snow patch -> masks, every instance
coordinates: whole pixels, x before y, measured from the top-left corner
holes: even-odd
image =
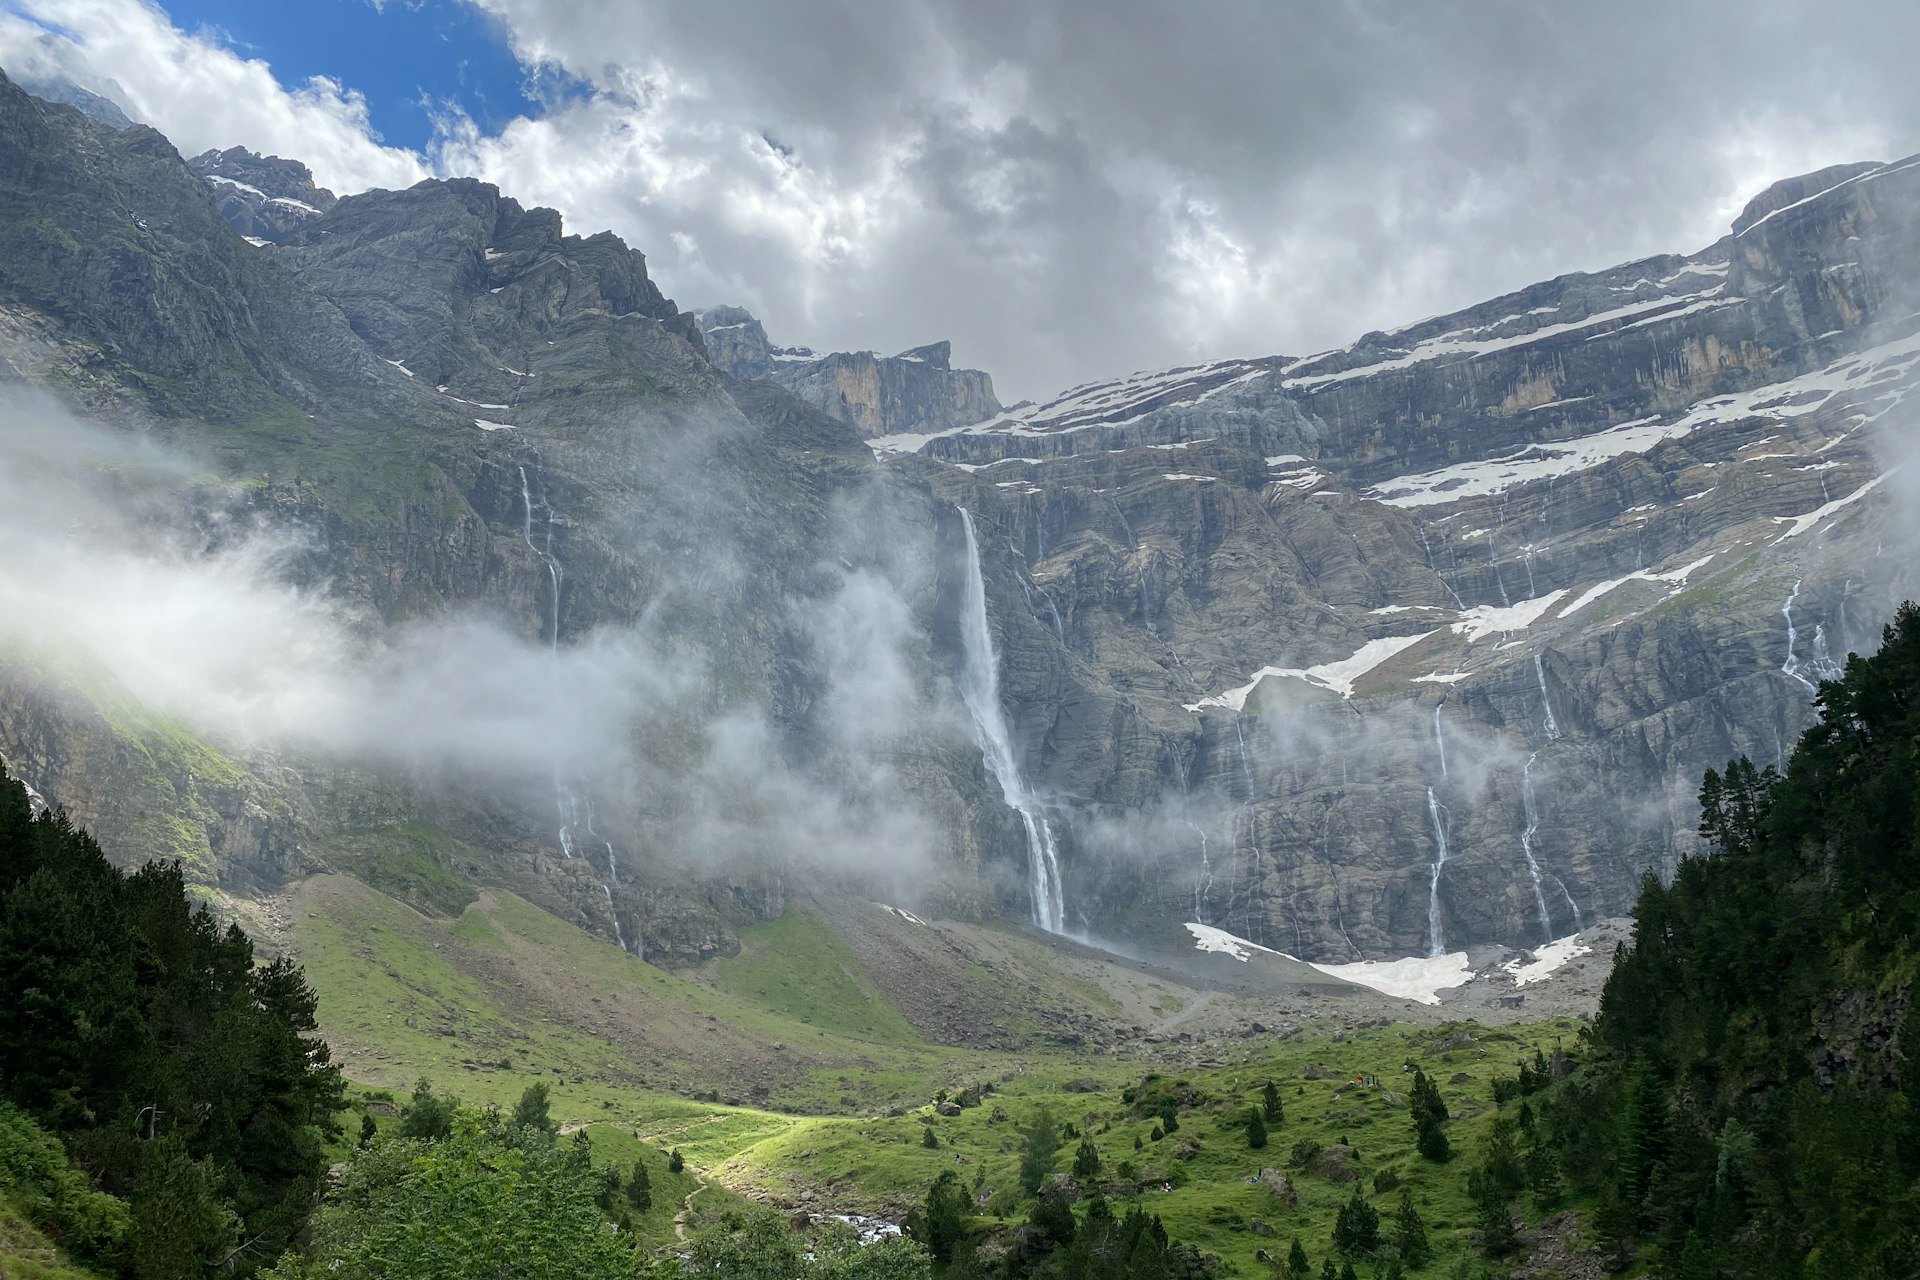
[[[1502,970],[1513,975],[1517,985],[1524,986],[1544,979],[1576,957],[1590,953],[1591,949],[1580,940],[1578,935],[1570,935],[1537,948],[1530,956],[1509,961],[1501,965]]]
[[[516,429],[514,424],[508,424],[475,418],[474,423],[478,428],[490,432]]]
[[[1489,636],[1527,629],[1538,620],[1559,600],[1568,594],[1567,589],[1558,589],[1550,593],[1509,606],[1480,605],[1466,610],[1459,621],[1452,624],[1452,631],[1465,637],[1470,645]]]
[[[1429,1005],[1441,1004],[1438,992],[1465,986],[1474,975],[1467,952],[1459,951],[1435,957],[1412,957],[1389,961],[1366,961],[1340,965],[1311,965],[1317,970],[1330,976],[1371,988],[1386,995]]]
[[[387,360],[385,361],[410,378],[415,376],[413,372],[402,362],[398,360]]]
[[[1408,636],[1388,637],[1371,640],[1347,658],[1302,669],[1266,667],[1255,673],[1249,683],[1188,705],[1184,708],[1195,713],[1208,706],[1219,706],[1241,713],[1248,697],[1263,680],[1270,677],[1302,679],[1310,684],[1337,692],[1344,698],[1351,698],[1355,681],[1384,662],[1434,633],[1429,631]]]
[[[1690,576],[1715,558],[1715,552],[1678,569],[1663,573],[1637,571],[1615,579],[1604,581],[1590,588],[1557,614],[1560,619],[1568,618],[1596,600],[1631,581],[1644,581],[1678,586],[1684,585]]]

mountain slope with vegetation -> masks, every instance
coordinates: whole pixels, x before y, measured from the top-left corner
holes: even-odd
[[[1725,1277],[1890,1279],[1920,1274],[1920,1077],[1907,1050],[1920,908],[1920,608],[1904,605],[1872,658],[1851,657],[1840,677],[1819,686],[1820,722],[1803,735],[1783,775],[1740,759],[1704,778],[1701,831],[1713,854],[1684,861],[1670,886],[1649,878],[1636,906],[1636,937],[1609,980],[1593,1033],[1595,1063],[1552,1094],[1544,1115],[1576,1185],[1598,1198],[1594,1234],[1627,1258],[1641,1251],[1677,1280]]]

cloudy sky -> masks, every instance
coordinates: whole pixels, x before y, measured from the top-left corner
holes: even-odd
[[[1305,353],[1562,272],[1711,243],[1752,193],[1780,175],[1920,150],[1920,6],[1898,0],[1620,0],[1604,5],[1511,0],[744,0],[724,5],[638,0],[0,0],[0,66],[61,70],[166,131],[185,153],[237,143],[306,160],[338,192],[456,173],[485,177],[526,202],[557,206],[577,232],[611,227],[647,253],[654,276],[684,307],[736,301],[760,313],[775,341],[890,351],[949,336],[958,361],[991,370],[1004,400],[1046,394],[1077,381],[1212,356]]]

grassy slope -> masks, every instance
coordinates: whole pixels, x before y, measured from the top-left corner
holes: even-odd
[[[1492,1120],[1490,1081],[1539,1047],[1575,1046],[1574,1021],[1508,1028],[1371,1027],[1355,1033],[1328,1026],[1241,1042],[1184,1068],[1057,1051],[998,1054],[928,1045],[878,995],[879,987],[818,917],[798,913],[749,929],[740,958],[711,967],[702,986],[644,964],[508,893],[487,892],[455,918],[432,918],[346,877],[318,877],[301,888],[294,909],[297,950],[321,996],[323,1026],[352,1077],[402,1093],[421,1074],[470,1101],[509,1104],[533,1078],[549,1080],[556,1119],[590,1125],[596,1159],[624,1163],[645,1152],[657,1199],[644,1229],[664,1241],[697,1173],[717,1184],[695,1198],[707,1217],[738,1193],[898,1214],[945,1168],[992,1189],[1015,1181],[1020,1125],[1041,1104],[1062,1121],[1090,1125],[1109,1181],[1123,1159],[1181,1184],[1140,1197],[1175,1236],[1217,1253],[1241,1275],[1263,1274],[1255,1253],[1299,1235],[1316,1262],[1328,1247],[1335,1212],[1353,1188],[1290,1169],[1300,1202],[1292,1211],[1246,1179],[1263,1167],[1286,1168],[1295,1141],[1356,1144],[1362,1185],[1389,1218],[1399,1192],[1374,1194],[1374,1175],[1390,1170],[1409,1185],[1443,1257],[1424,1274],[1442,1274],[1449,1251],[1465,1247],[1473,1227],[1464,1174]],[[1458,1158],[1445,1167],[1418,1158],[1406,1107],[1383,1096],[1408,1090],[1407,1061],[1429,1070],[1458,1116],[1450,1130]],[[1120,1092],[1152,1071],[1200,1091],[1177,1136],[1149,1142],[1153,1119],[1133,1117]],[[689,1098],[755,1056],[776,1063],[771,1099],[757,1107]],[[933,1090],[992,1081],[997,1091],[983,1106],[934,1121],[940,1149],[920,1145]],[[1245,1147],[1244,1116],[1269,1078],[1281,1085],[1287,1118],[1260,1153]],[[688,1160],[688,1176],[666,1174],[663,1153],[677,1146]],[[1175,1159],[1177,1144],[1195,1137],[1201,1146],[1190,1162]],[[1346,1085],[1357,1071],[1380,1077],[1378,1089]],[[1255,1217],[1273,1225],[1274,1241],[1248,1229]],[[1303,1074],[1311,1063],[1332,1074],[1321,1080]]]
[[[6,1196],[0,1194],[0,1278],[7,1280],[96,1280],[96,1274],[72,1263],[59,1248],[22,1215]]]
[[[902,1046],[922,1046],[925,1040],[887,1001],[846,944],[810,912],[790,911],[779,918],[741,930],[741,953],[712,965],[713,985],[740,1000],[808,1025],[855,1038]]]
[[[1515,1075],[1517,1060],[1539,1047],[1574,1046],[1577,1023],[1562,1021],[1525,1027],[1373,1028],[1345,1036],[1327,1029],[1248,1043],[1230,1063],[1182,1071],[1114,1061],[1042,1062],[999,1087],[983,1106],[934,1120],[940,1149],[920,1145],[929,1106],[893,1119],[807,1118],[722,1164],[714,1175],[739,1189],[780,1196],[833,1181],[840,1203],[896,1210],[919,1197],[938,1172],[954,1167],[969,1186],[1002,1187],[1016,1183],[1021,1124],[1042,1105],[1059,1121],[1091,1126],[1106,1182],[1123,1159],[1181,1182],[1172,1192],[1143,1192],[1141,1204],[1163,1218],[1171,1235],[1217,1253],[1244,1274],[1263,1273],[1254,1251],[1276,1245],[1248,1230],[1252,1218],[1273,1226],[1280,1251],[1296,1233],[1316,1261],[1328,1247],[1335,1215],[1355,1184],[1330,1182],[1287,1167],[1293,1144],[1307,1138],[1328,1146],[1346,1139],[1358,1148],[1361,1185],[1388,1219],[1400,1192],[1374,1193],[1374,1175],[1390,1170],[1408,1185],[1441,1253],[1467,1246],[1474,1214],[1465,1190],[1465,1172],[1492,1121],[1490,1082],[1495,1074]],[[1406,1104],[1385,1101],[1388,1090],[1404,1095],[1410,1085],[1409,1060],[1434,1075],[1457,1118],[1448,1128],[1457,1158],[1441,1167],[1418,1157]],[[1151,1070],[1200,1090],[1204,1100],[1181,1116],[1180,1132],[1152,1143],[1153,1118],[1135,1118],[1119,1091]],[[1245,1118],[1269,1078],[1280,1085],[1287,1117],[1261,1152],[1246,1147]],[[1249,1178],[1265,1166],[1288,1171],[1300,1196],[1292,1211]],[[1174,1151],[1185,1139],[1199,1139],[1199,1152],[1186,1163]],[[1450,1049],[1438,1048],[1464,1029],[1475,1043]],[[1380,1077],[1376,1089],[1349,1083],[1362,1071]],[[1328,1079],[1309,1079],[1302,1073],[1312,1063],[1334,1074]],[[1069,1167],[1075,1142],[1064,1144],[1057,1167]],[[991,1119],[996,1106],[1007,1112],[1005,1121]]]

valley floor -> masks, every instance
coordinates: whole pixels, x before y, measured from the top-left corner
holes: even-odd
[[[1277,973],[1215,953],[1134,961],[1023,930],[926,921],[874,904],[827,900],[744,930],[741,954],[680,975],[644,963],[500,889],[486,892],[456,916],[428,916],[349,877],[327,875],[296,884],[273,913],[320,995],[324,1033],[358,1089],[356,1105],[384,1125],[421,1077],[469,1102],[509,1104],[535,1078],[551,1085],[555,1118],[590,1132],[598,1159],[679,1150],[687,1180],[666,1185],[645,1227],[664,1245],[744,1196],[807,1212],[860,1213],[898,1222],[942,1170],[956,1170],[988,1220],[1010,1214],[1021,1130],[1042,1107],[1095,1144],[1105,1189],[1160,1214],[1172,1235],[1214,1253],[1242,1275],[1296,1233],[1318,1258],[1337,1210],[1358,1184],[1384,1204],[1406,1184],[1438,1241],[1467,1241],[1473,1216],[1459,1167],[1434,1165],[1415,1154],[1405,1095],[1415,1066],[1434,1076],[1452,1110],[1455,1147],[1470,1150],[1493,1113],[1491,1082],[1541,1051],[1574,1054],[1620,930],[1610,923],[1542,955],[1523,986],[1526,959],[1492,951],[1470,957],[1479,977],[1430,1006],[1327,980],[1288,960]],[[1245,1118],[1269,1080],[1278,1086],[1287,1116],[1260,1151],[1248,1148]],[[1180,1128],[1159,1138],[1146,1096],[1179,1100]]]

